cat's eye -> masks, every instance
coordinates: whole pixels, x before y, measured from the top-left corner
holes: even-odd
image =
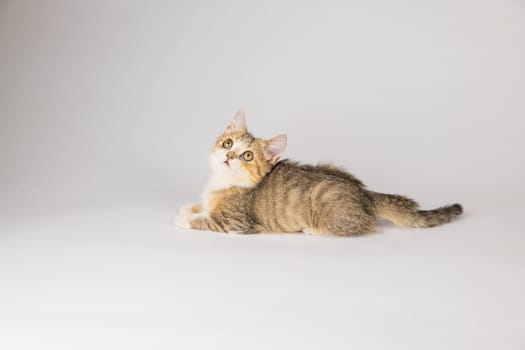
[[[253,160],[254,157],[253,152],[249,151],[245,151],[247,152],[242,153],[241,158],[246,161],[248,162]]]
[[[233,146],[233,141],[230,139],[228,139],[224,141],[222,145],[224,148],[229,149]]]

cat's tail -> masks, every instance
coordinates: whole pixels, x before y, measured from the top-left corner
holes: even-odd
[[[451,221],[460,215],[463,211],[461,204],[456,204],[445,206],[431,210],[419,210],[419,204],[411,199],[403,196],[370,192],[374,200],[376,211],[376,215],[380,217],[388,220],[399,226],[408,227],[431,227],[440,225]]]

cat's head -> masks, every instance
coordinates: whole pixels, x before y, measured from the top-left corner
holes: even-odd
[[[246,119],[244,110],[239,110],[224,133],[218,137],[210,155],[210,166],[214,176],[220,178],[222,183],[226,186],[232,186],[251,187],[260,182],[265,175],[269,172],[282,156],[286,147],[287,142],[286,135],[279,135],[271,139],[267,140],[256,138],[247,131]]]

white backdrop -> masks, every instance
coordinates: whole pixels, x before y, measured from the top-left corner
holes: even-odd
[[[523,194],[524,162],[520,161],[519,150],[524,149],[525,81],[525,8],[520,1],[373,1],[334,2],[250,1],[169,2],[93,1],[3,2],[0,8],[0,144],[2,190],[66,192],[75,193],[146,191],[186,188],[196,193],[207,178],[207,154],[216,136],[221,132],[239,107],[247,109],[249,126],[255,134],[266,138],[285,131],[289,138],[288,156],[308,163],[329,160],[348,168],[374,188],[423,195],[430,190],[448,195],[449,200],[461,200],[461,194]]]
[[[464,279],[459,272],[454,283],[468,283],[450,298],[467,304],[473,294],[478,302],[460,309],[456,325],[447,329],[448,316],[430,314],[428,328],[410,306],[401,322],[391,313],[385,319],[400,326],[389,333],[401,348],[418,348],[430,338],[437,348],[493,348],[503,336],[509,349],[523,346],[524,303],[514,296],[523,293],[524,241],[520,217],[524,209],[525,147],[525,5],[519,0],[359,1],[22,1],[0,1],[0,230],[0,257],[4,301],[14,298],[0,322],[0,331],[10,330],[6,344],[15,349],[22,339],[56,348],[61,332],[47,312],[58,309],[83,327],[72,329],[68,345],[89,332],[115,346],[123,345],[117,333],[102,331],[85,319],[87,313],[57,299],[44,311],[20,297],[28,287],[38,296],[44,286],[22,284],[21,276],[56,276],[48,282],[67,297],[70,278],[81,284],[105,272],[106,266],[119,261],[118,248],[98,251],[101,243],[113,239],[124,245],[135,243],[137,255],[159,262],[143,269],[144,277],[159,268],[170,277],[176,263],[186,265],[226,250],[225,272],[250,278],[241,249],[269,250],[273,260],[289,262],[316,256],[321,270],[338,271],[330,257],[335,255],[347,266],[364,266],[355,285],[338,286],[348,270],[327,277],[316,270],[279,272],[275,288],[299,274],[337,288],[333,306],[345,298],[342,292],[359,288],[383,295],[377,285],[367,285],[367,271],[378,276],[398,276],[411,291],[425,271],[408,272],[401,253],[384,266],[366,258],[395,247],[418,253],[409,263],[422,267],[429,261],[439,276],[457,273],[459,264],[468,262],[465,275],[485,276],[483,283]],[[197,200],[207,177],[207,153],[239,107],[246,108],[249,129],[258,137],[288,134],[287,157],[310,163],[329,160],[350,170],[373,190],[410,195],[427,208],[457,201],[465,205],[465,219],[440,229],[443,241],[412,240],[390,226],[384,230],[394,233],[346,241],[303,241],[299,238],[221,238],[204,233],[174,232],[167,224],[180,203]],[[162,316],[182,326],[185,322],[145,311],[132,316],[155,319],[153,324],[166,331],[163,346],[193,342],[195,348],[219,348],[231,342],[235,333],[213,333],[211,325],[190,324],[193,336],[169,338]],[[357,343],[340,336],[320,332],[317,345],[332,336],[331,346],[349,344],[369,348],[384,348],[373,329],[386,332],[387,326],[373,322],[384,310],[372,308],[367,323],[360,319],[349,323],[361,337]],[[136,305],[137,281],[146,282],[122,267],[123,283],[112,285],[110,292],[100,281],[100,294],[110,296],[92,303],[108,307],[131,289],[129,305]],[[166,286],[147,279],[147,283],[165,290],[166,306],[178,304],[167,296],[177,294],[193,273],[179,271],[179,281]],[[278,316],[284,325],[302,318],[281,313],[285,306],[260,306],[262,325]],[[103,260],[79,275],[63,266],[88,266],[92,256],[72,253],[95,250]],[[302,326],[308,334],[320,325],[298,323],[289,333],[279,333],[275,344],[290,344],[289,334],[297,335]],[[155,258],[159,242],[190,258]],[[24,268],[35,255],[44,261],[53,255],[53,269]],[[263,252],[257,261],[265,276],[272,276],[272,266]],[[128,317],[123,306],[102,322],[115,323]],[[152,333],[139,333],[146,326],[138,321],[129,327],[146,343]],[[46,333],[23,339],[23,328],[36,330],[45,324]],[[438,294],[429,294],[428,309],[439,313]],[[193,300],[197,313],[207,320],[206,302]],[[127,203],[124,209],[96,209],[100,203]],[[506,300],[510,314],[494,312],[498,300]],[[318,320],[331,320],[334,312],[313,311]],[[401,328],[418,326],[419,338],[403,333]],[[494,329],[494,338],[480,336],[477,327]],[[136,256],[128,251],[121,258],[135,268]],[[455,250],[451,260],[442,256],[439,246]],[[36,323],[12,322],[16,315],[26,315]],[[234,322],[250,316],[228,309]],[[503,287],[480,294],[478,288],[495,284]],[[206,344],[193,341],[205,335],[217,341]],[[29,242],[51,249],[38,254]],[[240,349],[253,342],[235,338]],[[72,211],[85,204],[95,212]],[[308,295],[297,309],[313,304]],[[351,250],[364,260],[349,261]],[[207,270],[198,264],[197,270],[205,280]],[[146,253],[140,249],[145,239],[150,239]],[[385,284],[385,295],[398,295]],[[243,325],[250,336],[262,335]],[[314,298],[327,298],[320,289]],[[135,338],[129,345],[143,344]],[[323,248],[305,248],[319,243]]]

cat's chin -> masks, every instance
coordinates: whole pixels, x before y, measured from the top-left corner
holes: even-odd
[[[237,161],[225,162],[223,158],[213,154],[210,158],[210,166],[211,174],[209,184],[209,189],[213,191],[226,189],[232,187],[253,187],[254,185],[248,174],[241,169]]]

